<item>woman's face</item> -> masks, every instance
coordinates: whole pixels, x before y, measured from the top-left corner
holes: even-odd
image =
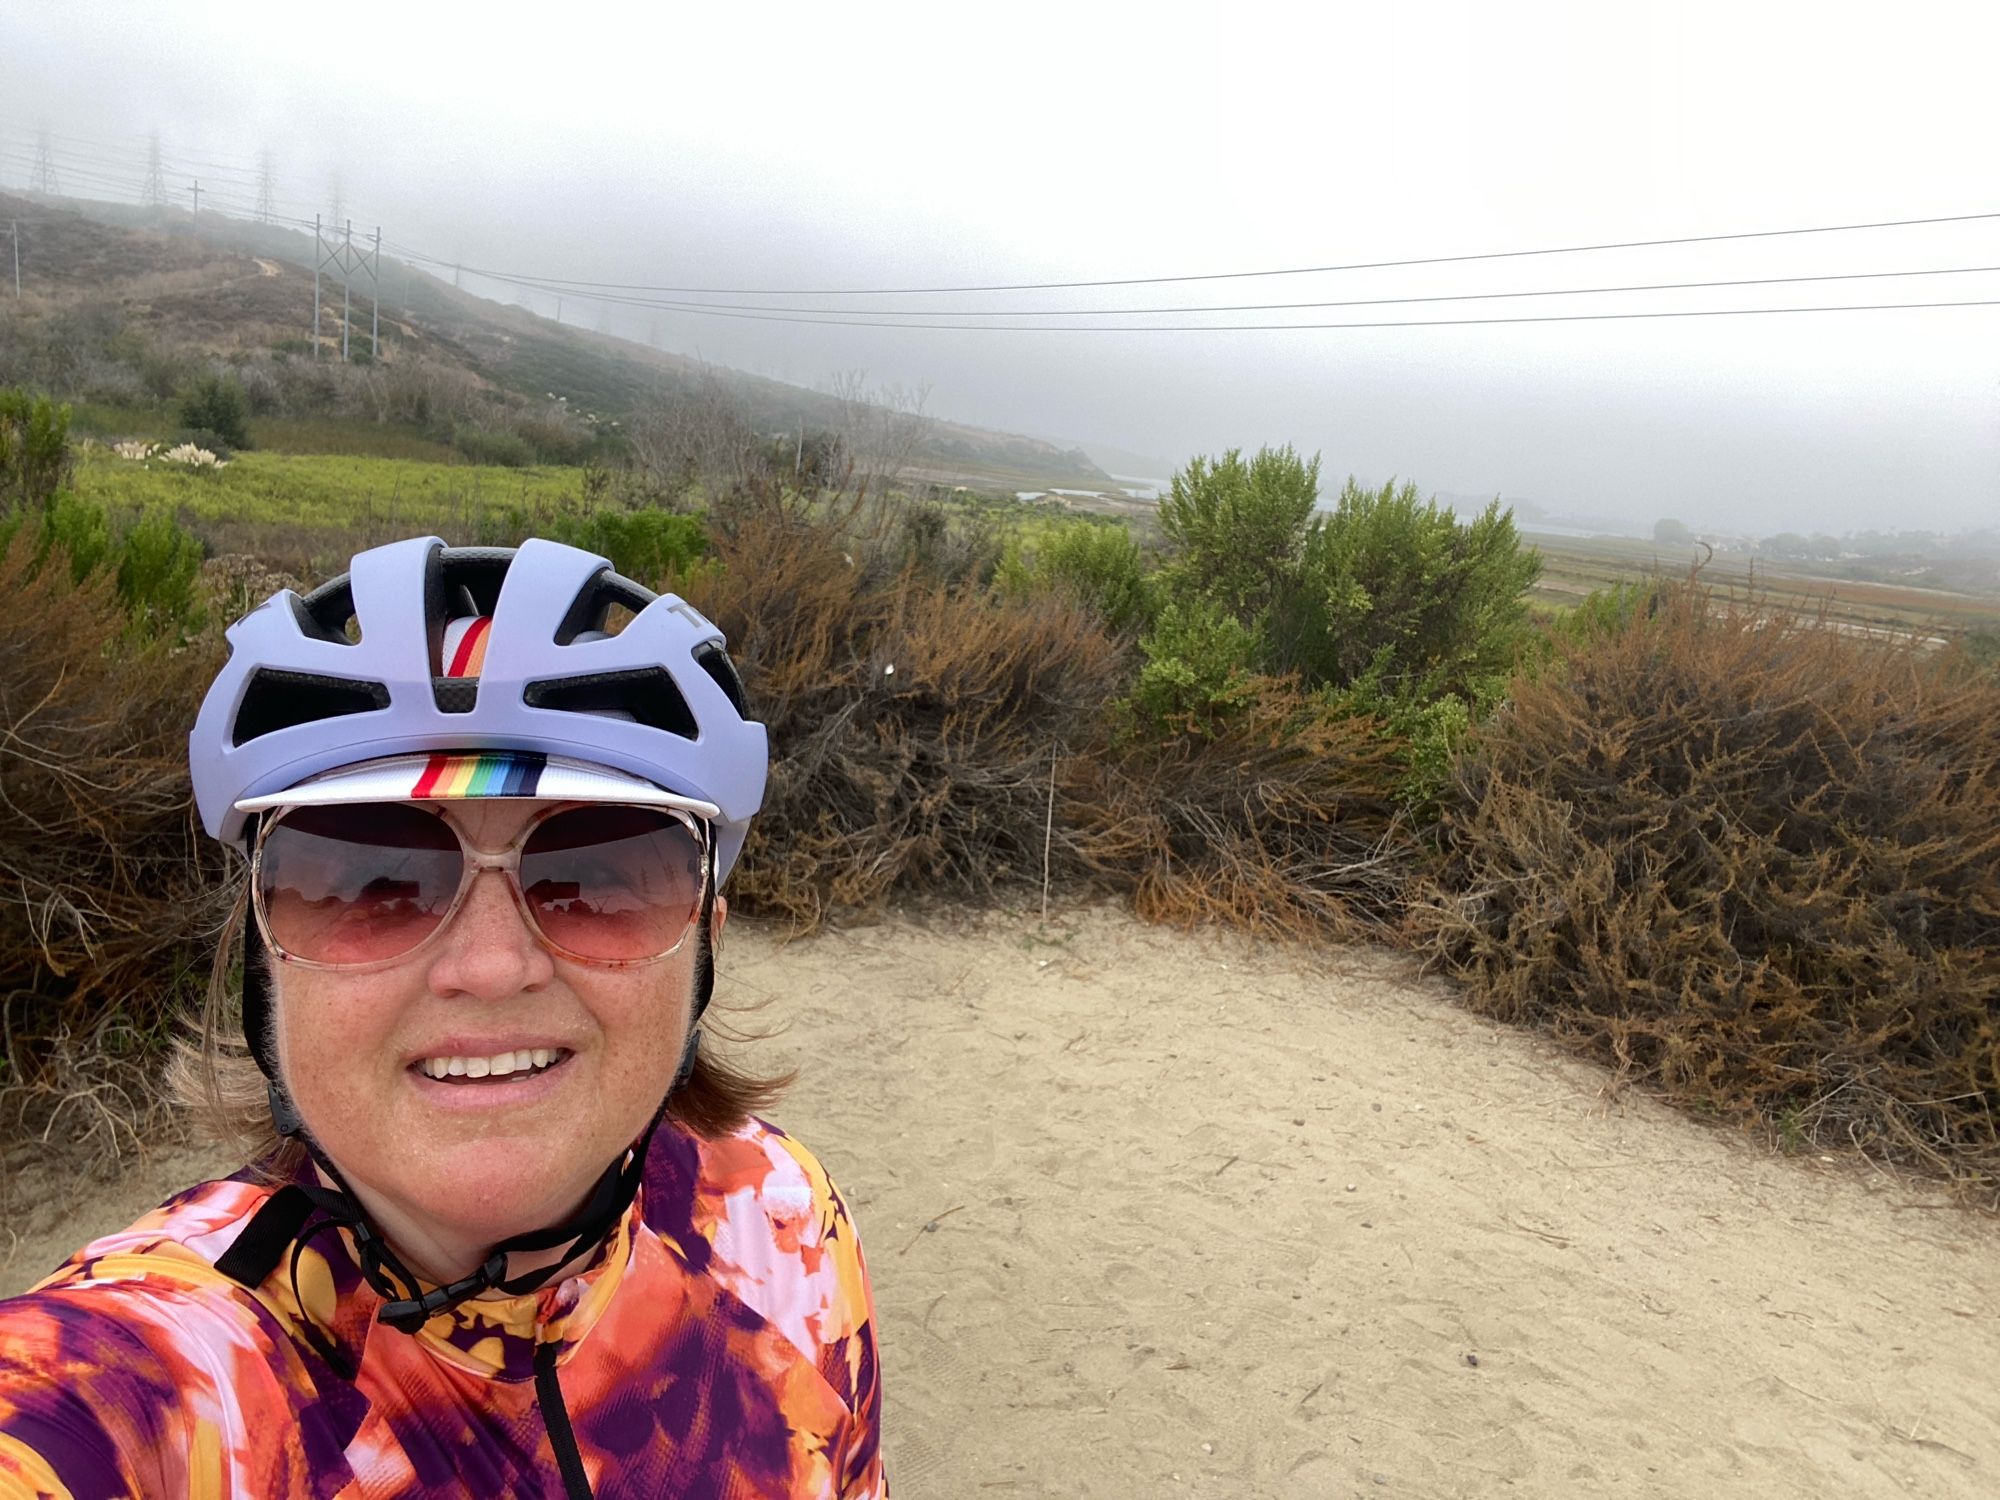
[[[458,1274],[500,1239],[566,1219],[602,1173],[646,1127],[679,1066],[688,1029],[698,940],[692,933],[668,959],[628,969],[595,968],[552,955],[531,934],[501,874],[484,871],[445,930],[420,951],[391,968],[353,974],[274,964],[276,1041],[281,1075],[309,1131],[400,1247],[429,1273]],[[455,803],[451,814],[473,844],[489,850],[506,846],[546,802],[496,800]],[[425,1064],[460,1057],[475,1074],[503,1053],[524,1065],[503,1077],[430,1077]],[[538,1050],[560,1059],[540,1070],[530,1066]],[[718,930],[726,908],[716,900]]]

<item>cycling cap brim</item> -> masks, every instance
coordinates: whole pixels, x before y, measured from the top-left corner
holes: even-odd
[[[600,765],[536,752],[506,751],[474,752],[458,751],[385,757],[323,773],[288,789],[236,801],[234,810],[247,813],[281,807],[405,801],[504,798],[589,802],[614,802],[674,807],[712,821],[721,815],[717,804],[665,790],[652,783]]]

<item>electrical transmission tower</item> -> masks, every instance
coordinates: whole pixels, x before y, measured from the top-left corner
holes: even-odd
[[[44,128],[38,132],[32,191],[39,195],[53,195],[59,192],[59,182],[54,164],[52,147],[49,132]]]
[[[272,153],[266,148],[260,154],[256,215],[259,222],[268,224],[271,220],[274,210],[273,180],[274,176]]]
[[[322,273],[339,270],[343,286],[341,362],[349,361],[353,273],[360,270],[367,278],[371,309],[371,359],[379,359],[379,297],[381,229],[375,231],[372,249],[354,247],[351,222],[338,226],[327,226],[315,216],[315,251],[313,344],[315,360],[320,357],[322,306]]]
[[[141,200],[148,206],[164,206],[168,200],[163,171],[159,135],[155,131],[150,138],[148,169]]]

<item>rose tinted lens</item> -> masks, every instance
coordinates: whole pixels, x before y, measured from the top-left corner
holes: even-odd
[[[696,916],[702,884],[703,857],[700,842],[688,825],[668,812],[654,808],[607,805],[566,810],[539,823],[521,851],[519,879],[524,898],[547,940],[580,958],[617,961],[651,958],[668,952],[683,939]]]
[[[259,854],[258,897],[271,938],[285,953],[312,963],[361,964],[390,960],[417,947],[448,914],[462,877],[463,858],[456,834],[440,817],[417,808],[392,803],[293,809],[266,835]]]

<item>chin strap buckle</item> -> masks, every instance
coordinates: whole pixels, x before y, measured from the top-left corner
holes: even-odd
[[[378,1321],[405,1333],[415,1333],[433,1317],[480,1293],[500,1285],[505,1277],[507,1254],[496,1250],[475,1273],[445,1287],[436,1288],[416,1298],[405,1298],[387,1302],[378,1310]]]

